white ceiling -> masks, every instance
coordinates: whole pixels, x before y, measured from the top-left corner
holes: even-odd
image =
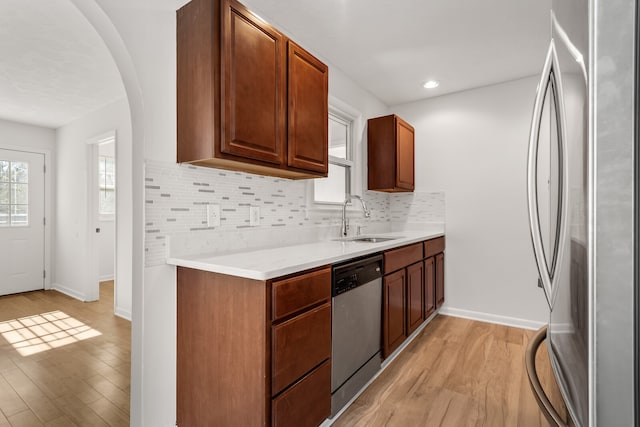
[[[244,0],[245,4],[261,16],[290,35],[303,46],[341,70],[389,105],[393,105],[538,74],[547,44],[550,0]],[[0,118],[56,128],[125,96],[118,72],[106,48],[91,26],[68,0],[0,0]],[[128,0],[127,7],[154,9],[177,9],[188,0]],[[421,85],[432,78],[441,81],[438,89],[427,91]]]
[[[69,0],[0,0],[0,118],[42,126],[56,128],[125,96],[124,88],[114,62],[104,44],[93,28]]]
[[[537,74],[541,69],[547,47],[550,24],[550,0],[279,0],[244,0],[245,4],[267,21],[282,29],[303,46],[326,59],[389,105],[393,105]],[[421,86],[429,79],[440,80],[440,87],[429,92]]]

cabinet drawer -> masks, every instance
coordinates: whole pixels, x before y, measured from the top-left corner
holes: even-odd
[[[296,317],[272,328],[272,394],[275,395],[331,356],[331,304],[328,303]]]
[[[331,407],[331,362],[327,360],[320,366],[286,391],[272,401],[272,418],[274,427],[285,427],[289,426],[302,427],[315,427],[319,425],[330,415]]]
[[[423,243],[417,243],[388,251],[384,253],[384,273],[387,274],[405,267],[423,259]]]
[[[445,237],[440,237],[434,239],[428,240],[424,242],[424,257],[427,258],[435,255],[444,251],[445,249]]]
[[[331,267],[327,268],[272,283],[272,319],[277,320],[298,311],[331,298]]]

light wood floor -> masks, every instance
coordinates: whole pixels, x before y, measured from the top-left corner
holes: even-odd
[[[438,315],[333,425],[338,426],[365,426],[369,427],[388,426],[486,426],[490,427],[509,426],[549,426],[537,406],[527,380],[524,359],[524,355],[529,337],[533,335],[533,331]],[[536,363],[543,386],[554,402],[561,396],[553,380],[545,344],[538,352]]]
[[[130,368],[130,322],[113,315],[113,282],[102,282],[100,289],[100,302],[83,303],[55,291],[39,291],[0,297],[0,427],[45,426],[129,426]]]

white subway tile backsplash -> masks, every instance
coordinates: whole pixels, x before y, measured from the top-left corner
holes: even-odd
[[[153,161],[147,161],[145,165],[145,265],[150,266],[163,264],[167,255],[167,246],[170,237],[173,250],[184,253],[189,250],[200,252],[237,251],[246,249],[300,243],[316,239],[336,238],[339,234],[341,216],[338,210],[309,209],[307,201],[307,182],[284,179],[188,165]],[[401,222],[424,223],[444,223],[444,193],[389,194],[368,191],[363,195],[372,213],[371,218],[364,219],[359,210],[351,210],[348,215],[352,230],[364,225],[363,233],[391,232],[391,224]],[[217,204],[221,207],[220,226],[211,228],[207,224],[207,204]],[[250,206],[258,206],[260,210],[260,226],[251,226],[249,218]]]

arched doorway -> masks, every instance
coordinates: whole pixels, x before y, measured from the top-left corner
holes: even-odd
[[[117,214],[129,220],[128,232],[124,237],[130,252],[128,256],[130,260],[128,283],[142,283],[143,269],[143,251],[142,236],[138,236],[135,230],[142,230],[143,206],[143,142],[142,100],[134,66],[127,50],[116,29],[97,1],[91,0],[68,0],[82,14],[101,37],[111,54],[120,74],[127,96],[130,143],[124,152],[129,162],[128,168],[130,172],[128,182],[121,182],[122,185],[128,187],[130,202],[119,204]],[[140,402],[140,363],[136,363],[141,353],[139,344],[140,331],[136,307],[140,307],[140,287],[129,286],[130,306],[129,315],[133,320],[131,327],[132,345],[131,372],[133,372],[131,383],[131,423],[138,426]],[[77,259],[78,266],[82,265],[82,261]]]

